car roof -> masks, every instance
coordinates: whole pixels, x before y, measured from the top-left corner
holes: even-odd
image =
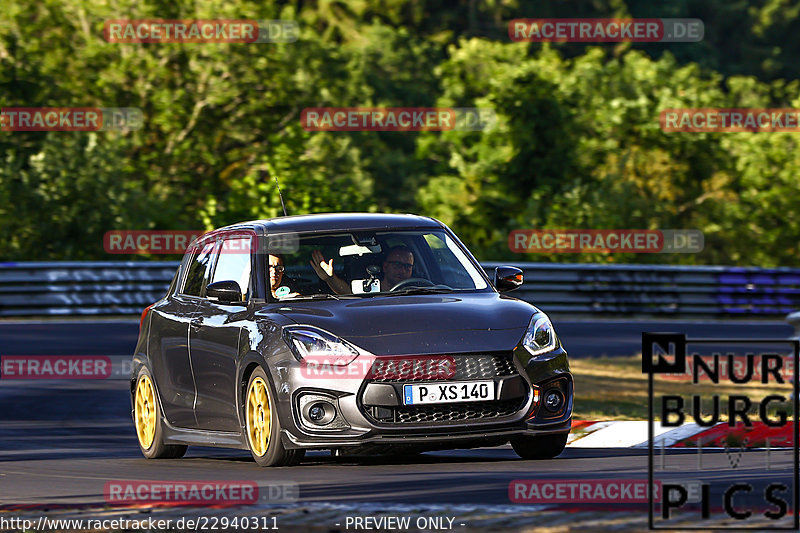
[[[252,229],[261,234],[271,234],[291,232],[319,232],[422,228],[442,228],[442,224],[434,219],[427,217],[409,214],[355,213],[323,213],[317,214],[288,216],[243,222],[220,228],[214,231],[223,231]]]

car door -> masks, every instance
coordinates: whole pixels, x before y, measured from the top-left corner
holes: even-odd
[[[195,414],[196,388],[189,353],[189,329],[190,323],[197,313],[197,307],[211,273],[214,243],[212,241],[187,253],[187,259],[182,266],[182,271],[175,291],[161,304],[152,308],[149,350],[152,367],[165,417],[171,425],[184,428],[197,428]]]
[[[246,304],[251,286],[252,259],[250,252],[251,236],[238,233],[231,236],[223,236],[210,283],[221,281],[235,281],[240,285],[243,298],[241,304],[223,304],[205,297],[200,302],[190,330],[190,353],[197,391],[195,414],[199,428],[207,430],[236,432],[240,431],[236,405],[237,365],[239,349],[239,338],[244,319],[249,315]]]

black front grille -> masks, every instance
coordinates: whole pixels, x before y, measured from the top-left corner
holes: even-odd
[[[522,408],[526,398],[516,398],[511,400],[495,401],[471,402],[447,404],[398,406],[387,408],[371,407],[367,409],[369,415],[377,422],[387,424],[410,424],[450,422],[472,420],[483,420],[511,416]]]
[[[458,354],[444,357],[452,357],[456,364],[455,372],[450,378],[438,377],[430,371],[430,367],[421,366],[409,372],[402,372],[402,376],[395,372],[390,372],[388,376],[384,369],[384,360],[379,359],[374,362],[372,376],[367,380],[374,382],[385,382],[434,381],[447,379],[457,381],[483,379],[517,375],[511,353],[502,353],[500,354]]]

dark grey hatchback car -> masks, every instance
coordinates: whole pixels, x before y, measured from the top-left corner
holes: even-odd
[[[503,294],[522,285],[522,271],[512,267],[496,267],[491,280],[467,249],[444,223],[414,215],[356,214],[320,214],[244,222],[204,234],[186,253],[166,295],[143,312],[130,383],[133,417],[141,451],[148,458],[181,457],[189,445],[247,448],[262,467],[299,463],[307,449],[327,449],[335,453],[416,453],[427,450],[501,445],[509,442],[523,459],[549,459],[563,452],[571,424],[574,385],[566,354],[547,315],[532,305]]]

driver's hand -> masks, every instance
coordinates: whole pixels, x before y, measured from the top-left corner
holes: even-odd
[[[314,250],[312,253],[312,259],[310,263],[315,272],[321,280],[326,281],[332,277],[334,272],[333,265],[333,259],[326,261],[320,250]]]

